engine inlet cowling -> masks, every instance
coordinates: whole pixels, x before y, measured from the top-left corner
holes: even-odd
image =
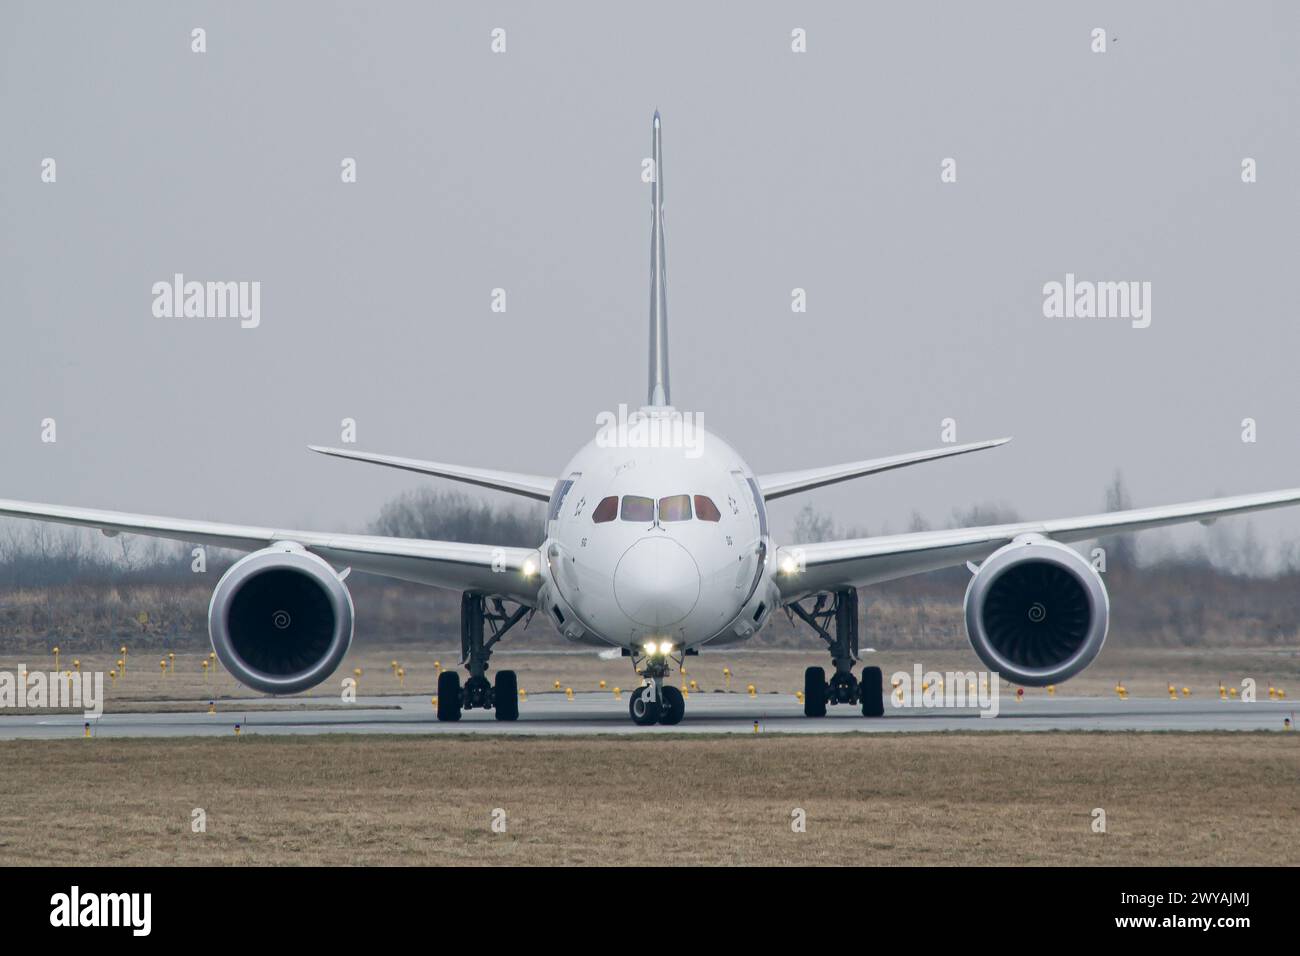
[[[256,551],[234,564],[218,582],[209,608],[209,631],[213,649],[224,666],[244,685],[265,693],[288,694],[312,688],[327,678],[337,667],[349,649],[353,631],[353,606],[347,587],[327,562],[293,544]]]
[[[1089,563],[1074,550],[1037,535],[1027,535],[996,551],[982,564],[969,583],[965,600],[966,627],[973,649],[987,667],[1011,681],[1028,686],[1043,686],[1064,681],[1087,667],[1101,650],[1108,629],[1109,599],[1101,577]]]

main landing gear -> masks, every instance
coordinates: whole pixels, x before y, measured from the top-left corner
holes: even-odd
[[[507,612],[501,599],[493,598],[490,603],[481,595],[466,592],[462,595],[461,614],[461,663],[470,673],[465,685],[461,686],[459,673],[451,669],[439,673],[437,717],[440,721],[457,721],[463,709],[494,709],[496,720],[511,721],[518,719],[518,687],[515,671],[501,671],[496,676],[495,685],[490,683],[486,675],[492,648],[510,629],[533,610],[523,605],[513,612]],[[490,636],[485,639],[485,621],[489,626]]]
[[[828,683],[823,667],[806,668],[804,683],[804,715],[811,717],[825,717],[828,704],[860,705],[864,717],[882,717],[884,712],[882,671],[877,667],[863,667],[861,681],[852,672],[853,665],[858,662],[858,599],[856,590],[849,589],[829,594],[817,594],[813,607],[807,610],[799,601],[788,605],[787,612],[797,616],[815,630],[828,645],[835,671]],[[834,634],[826,628],[832,625]]]
[[[652,653],[644,653],[639,662],[634,655],[634,666],[647,683],[632,692],[629,702],[629,713],[634,723],[640,726],[647,726],[655,724],[676,725],[684,718],[685,702],[682,692],[677,688],[664,682],[669,672],[671,645],[666,642]]]

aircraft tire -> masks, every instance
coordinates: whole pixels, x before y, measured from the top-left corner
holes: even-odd
[[[461,716],[461,691],[459,674],[454,671],[443,671],[439,674],[438,683],[438,694],[437,715],[438,721],[458,721]]]
[[[820,667],[809,667],[805,669],[804,682],[804,711],[806,717],[825,717],[827,710],[827,686],[824,669]]]

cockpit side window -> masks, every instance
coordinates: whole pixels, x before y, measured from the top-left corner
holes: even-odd
[[[764,537],[768,536],[768,529],[767,518],[764,499],[757,483],[754,478],[747,478],[746,481],[752,493],[760,525],[760,535]]]
[[[610,496],[601,500],[592,513],[592,519],[594,523],[604,523],[612,521],[617,517],[619,500],[617,496]]]
[[[654,502],[651,498],[639,496],[627,495],[622,498],[621,520],[626,521],[649,522],[654,521]]]
[[[581,472],[574,472],[568,478],[557,482],[548,504],[548,522],[558,518],[564,499],[574,484],[581,476]]]
[[[720,521],[721,517],[720,511],[710,497],[702,495],[695,495],[694,500],[696,517],[703,521],[716,522]]]
[[[663,522],[682,521],[691,520],[692,514],[690,496],[686,494],[680,494],[661,498],[659,502],[659,520]]]
[[[548,521],[552,521],[558,518],[563,500],[574,483],[572,480],[566,479],[559,482],[554,490],[549,502],[548,513]]]

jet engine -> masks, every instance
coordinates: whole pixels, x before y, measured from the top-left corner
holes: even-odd
[[[976,653],[986,666],[1014,683],[1030,686],[1043,686],[1063,681],[1084,669],[1098,655],[1107,634],[1110,602],[1099,573],[1076,551],[1038,535],[1024,535],[995,552],[983,562],[970,581],[965,598],[966,631]]]
[[[344,658],[352,640],[354,617],[352,599],[341,578],[327,562],[292,543],[285,543],[250,554],[233,565],[217,583],[209,608],[209,630],[212,646],[220,661],[242,684],[264,693],[289,694],[311,688],[326,679]]]

